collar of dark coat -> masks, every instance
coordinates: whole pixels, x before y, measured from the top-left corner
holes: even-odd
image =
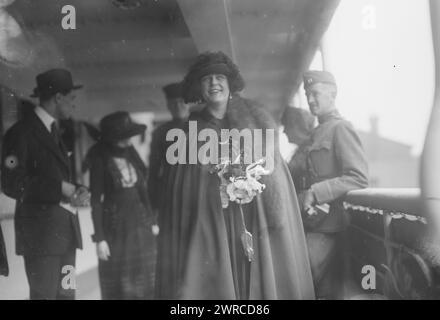
[[[29,128],[30,128],[40,142],[46,146],[60,161],[62,163],[70,170],[69,160],[67,155],[60,147],[56,145],[55,141],[42,122],[34,112],[30,112],[25,121],[30,124]]]
[[[276,129],[277,125],[272,117],[263,105],[255,101],[243,98],[236,94],[232,96],[228,103],[227,114],[229,120],[232,127],[240,129],[248,128],[253,129]]]
[[[231,128],[236,128],[240,130],[247,128],[252,129],[264,129],[274,129],[274,142],[273,140],[275,153],[279,152],[278,135],[278,129],[275,121],[263,105],[257,102],[243,98],[236,94],[231,97],[229,101],[227,111],[227,115],[229,122]]]
[[[261,195],[265,204],[266,221],[267,225],[260,225],[261,229],[272,228],[282,228],[288,224],[287,214],[292,214],[288,208],[293,208],[287,204],[295,201],[295,194],[289,194],[289,190],[294,190],[292,185],[290,189],[287,184],[292,184],[291,179],[287,176],[289,173],[286,165],[279,152],[278,133],[278,129],[275,121],[264,106],[254,101],[242,98],[238,95],[234,95],[229,101],[227,112],[228,119],[231,127],[239,129],[249,128],[252,129],[264,129],[273,129],[275,134],[274,145],[274,169],[270,175],[262,177],[262,182],[267,186]]]

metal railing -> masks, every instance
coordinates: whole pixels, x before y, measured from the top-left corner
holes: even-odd
[[[366,189],[351,192],[347,195],[345,205],[350,215],[351,223],[348,231],[350,264],[352,273],[357,283],[361,284],[364,276],[361,271],[366,266],[372,267],[376,272],[376,284],[372,287],[362,288],[365,293],[379,293],[391,299],[440,299],[440,246],[436,242],[437,236],[435,228],[430,228],[430,217],[424,215],[421,193],[419,189]]]

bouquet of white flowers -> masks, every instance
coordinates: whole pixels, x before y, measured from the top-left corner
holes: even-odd
[[[214,167],[216,173],[220,179],[220,195],[223,209],[229,207],[229,202],[234,202],[238,204],[240,211],[242,226],[242,233],[241,238],[244,250],[247,258],[251,263],[254,254],[252,234],[246,228],[242,206],[244,204],[250,203],[256,195],[260,193],[265,189],[265,185],[260,182],[261,176],[271,173],[263,167],[265,160],[261,159],[253,163],[246,166],[241,160],[243,156],[239,155],[232,163],[229,159],[222,159],[219,164]]]

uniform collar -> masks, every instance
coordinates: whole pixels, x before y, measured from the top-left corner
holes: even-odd
[[[52,123],[56,122],[56,119],[49,114],[45,109],[40,106],[36,106],[34,111],[40,120],[41,120],[48,131],[51,132],[51,129]]]

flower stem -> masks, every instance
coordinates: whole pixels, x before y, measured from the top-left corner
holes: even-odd
[[[253,242],[252,234],[246,229],[246,225],[245,223],[243,210],[241,204],[239,204],[241,220],[242,222],[242,230],[241,239],[245,255],[248,259],[249,262],[252,262],[253,260],[254,255]]]
[[[239,204],[240,213],[241,217],[242,229],[243,232],[246,232],[247,230],[244,218],[244,214],[243,211],[242,206],[243,205]]]

